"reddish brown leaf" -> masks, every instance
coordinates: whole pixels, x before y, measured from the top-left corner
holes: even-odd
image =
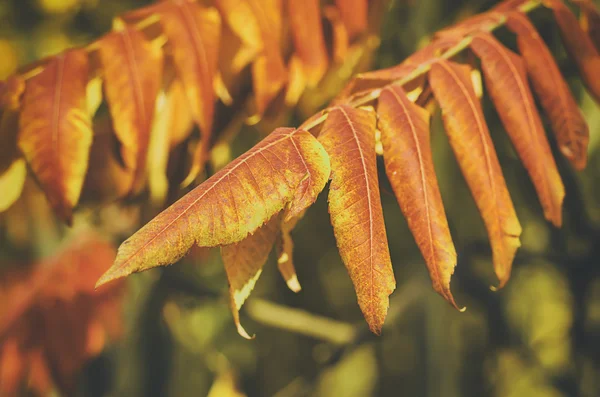
[[[72,210],[78,202],[88,164],[89,152],[92,141],[92,129],[86,101],[86,86],[88,79],[88,59],[85,50],[77,50],[68,51],[51,59],[42,72],[27,81],[20,116],[20,131],[18,135],[18,144],[25,157],[56,213],[67,222],[71,222]]]
[[[260,276],[263,266],[267,260],[279,233],[280,217],[276,215],[253,233],[240,242],[230,245],[222,246],[221,252],[229,284],[231,305],[235,324],[240,335],[248,339],[254,338],[248,334],[240,323],[239,310],[253,289],[256,282]]]
[[[575,168],[580,170],[585,168],[587,160],[587,148],[589,140],[589,130],[586,122],[582,114],[549,50],[529,20],[521,13],[514,12],[508,14],[507,27],[518,35],[518,46],[526,65],[529,77],[541,103],[550,120],[552,127],[557,139],[559,148],[565,157],[572,163]]]
[[[160,16],[162,27],[168,39],[177,73],[184,86],[187,97],[192,114],[201,131],[201,140],[197,147],[193,156],[192,167],[182,186],[189,186],[203,169],[207,152],[210,144],[212,130],[214,107],[216,96],[212,85],[217,72],[218,55],[220,42],[221,20],[218,11],[214,8],[204,8],[190,0],[170,0],[160,5]]]
[[[303,67],[309,86],[315,86],[321,79],[327,70],[328,64],[328,59],[323,32],[320,13],[320,0],[288,0],[288,12],[295,50],[302,63]]]
[[[358,109],[343,105],[333,109],[329,114],[319,138],[331,158],[332,178],[329,195],[329,210],[336,240],[342,259],[348,270],[356,291],[359,305],[372,332],[380,334],[389,306],[389,296],[395,288],[395,281],[390,258],[379,192],[375,146],[376,112]]]
[[[429,121],[430,115],[427,111],[411,102],[400,86],[390,86],[382,91],[377,108],[381,132],[386,171],[391,184],[410,229],[426,261],[434,289],[456,308],[458,308],[450,290],[450,280],[456,265],[456,253],[450,233],[433,164],[430,143]]]
[[[576,18],[566,5],[562,1],[556,0],[544,0],[544,4],[552,9],[556,21],[560,30],[561,36],[566,49],[577,65],[579,70],[580,75],[589,93],[600,103],[600,79],[597,77],[600,70],[600,54],[589,36],[581,28]]]
[[[98,281],[98,285],[132,273],[175,262],[184,255],[194,243],[202,247],[222,246],[239,242],[259,228],[264,222],[283,209],[287,210],[284,218],[292,218],[312,204],[328,179],[330,171],[327,154],[315,138],[306,131],[281,128],[276,130],[260,143],[228,165],[156,217],[121,245],[114,266]]]
[[[582,12],[580,18],[581,25],[583,29],[588,35],[594,44],[598,52],[600,52],[600,11],[597,6],[590,0],[573,0],[580,8]]]
[[[368,0],[335,0],[335,6],[339,9],[342,19],[351,39],[365,31],[368,25]]]
[[[445,127],[450,143],[485,224],[492,248],[494,269],[502,287],[510,277],[512,262],[517,249],[520,245],[519,237],[521,233],[521,228],[512,203],[483,114],[482,109],[473,88],[468,67],[441,60],[432,65],[429,77],[434,94],[441,108]]]
[[[481,60],[486,86],[503,124],[509,135],[514,146],[530,176],[535,187],[543,208],[545,217],[557,227],[562,224],[562,203],[565,191],[558,171],[528,84],[525,68],[520,57],[504,47],[492,36],[486,33],[476,34],[470,46]]]
[[[156,98],[161,84],[163,61],[162,51],[146,39],[140,31],[130,28],[109,33],[98,42],[100,57],[104,74],[104,88],[107,102],[111,112],[115,132],[121,144],[121,152],[125,165],[134,175],[130,193],[135,193],[142,187],[145,177],[147,152]]]

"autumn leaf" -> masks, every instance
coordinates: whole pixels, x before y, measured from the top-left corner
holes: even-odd
[[[380,334],[389,306],[389,296],[395,288],[395,281],[390,258],[379,192],[375,146],[376,112],[358,109],[343,105],[333,109],[329,114],[321,132],[319,139],[331,157],[332,180],[329,195],[329,210],[336,240],[342,259],[348,270],[356,291],[359,305],[370,328],[375,334]]]
[[[267,260],[279,233],[281,219],[280,216],[276,215],[259,228],[254,233],[237,243],[221,247],[221,252],[229,284],[231,305],[235,324],[240,335],[248,339],[254,338],[248,334],[240,323],[239,310],[249,295],[262,272],[262,268]]]
[[[516,150],[531,178],[543,208],[545,217],[557,227],[562,224],[562,203],[565,191],[547,140],[540,117],[537,111],[534,100],[528,85],[525,67],[521,58],[501,45],[494,37],[487,33],[479,33],[473,39],[470,46],[481,60],[486,86],[497,110],[501,120]]]
[[[309,86],[315,86],[321,79],[325,73],[328,67],[328,57],[325,45],[321,20],[319,0],[288,0],[288,10],[290,25],[294,42],[294,48],[302,64],[307,80]]]
[[[20,130],[18,136],[18,145],[43,189],[52,207],[61,218],[70,224],[73,209],[78,202],[88,164],[89,152],[92,141],[92,129],[86,101],[86,85],[88,78],[88,58],[84,49],[74,49],[50,59],[43,71],[28,80],[23,97],[20,118]]]
[[[589,93],[595,98],[596,102],[600,103],[600,79],[597,78],[597,73],[600,68],[600,54],[591,39],[581,28],[576,18],[566,5],[562,1],[554,0],[544,0],[544,5],[552,9],[553,13],[561,34],[562,39],[566,49],[578,67],[580,75]]]
[[[213,86],[213,82],[216,76],[221,29],[221,18],[216,8],[204,8],[194,2],[188,1],[170,0],[160,5],[160,18],[162,27],[168,40],[176,70],[179,78],[183,84],[192,114],[201,131],[201,139],[193,155],[191,170],[182,185],[187,186],[194,181],[203,168],[210,143],[212,131],[214,108],[216,97]]]
[[[323,15],[329,23],[332,34],[332,54],[333,61],[339,63],[343,62],[348,51],[350,39],[349,34],[341,18],[339,10],[333,6],[325,6],[323,9]]]
[[[454,306],[458,308],[450,290],[450,280],[456,265],[456,254],[450,233],[433,164],[430,143],[429,121],[430,115],[427,111],[412,103],[400,86],[390,86],[383,90],[379,100],[377,110],[381,132],[386,172],[411,231],[426,261],[434,289]]]
[[[291,236],[291,232],[294,228],[299,220],[302,218],[303,214],[300,214],[289,220],[281,222],[280,231],[278,238],[276,242],[277,263],[279,271],[286,283],[289,289],[295,292],[299,292],[301,288],[296,272],[293,259],[293,251],[294,247],[293,240]]]
[[[121,245],[114,266],[98,281],[100,285],[117,278],[158,266],[171,264],[183,256],[194,243],[202,247],[209,247],[233,244],[242,240],[278,212],[285,209],[285,219],[291,219],[313,203],[329,177],[330,169],[328,156],[316,139],[306,131],[280,128],[276,130],[255,147],[228,165],[160,214]]]
[[[597,6],[590,0],[573,0],[574,3],[578,5],[581,10],[580,21],[582,28],[588,35],[594,44],[598,52],[600,52],[600,11]]]
[[[125,165],[134,175],[130,193],[137,193],[145,181],[146,161],[155,104],[155,99],[159,92],[163,63],[163,57],[161,49],[155,46],[144,37],[142,33],[132,28],[125,27],[123,30],[111,32],[98,41],[100,57],[104,74],[104,88],[107,102],[111,112],[115,132],[121,144],[121,152]]]
[[[527,72],[543,108],[548,116],[557,139],[559,148],[563,154],[573,165],[576,169],[581,170],[585,167],[587,160],[587,148],[589,140],[589,129],[585,120],[563,77],[550,52],[529,20],[521,13],[513,12],[508,15],[507,25],[509,29],[516,33],[519,50],[527,68]]]
[[[368,23],[368,0],[335,0],[335,4],[339,11],[343,22],[349,34],[350,39],[352,39],[366,30]]]
[[[520,243],[521,228],[514,209],[483,114],[482,109],[473,89],[468,67],[441,60],[432,65],[429,75],[429,80],[436,99],[440,105],[447,135],[450,143],[485,224],[492,249],[494,268],[501,287],[509,280],[513,260]]]

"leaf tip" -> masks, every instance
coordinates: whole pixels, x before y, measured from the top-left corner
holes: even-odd
[[[94,288],[97,289],[106,284],[112,281],[125,277],[127,274],[118,268],[114,265],[106,271],[98,280],[96,283]]]
[[[299,293],[301,290],[302,289],[300,284],[296,275],[294,274],[292,277],[287,280],[286,281],[288,288],[292,291],[296,293]]]

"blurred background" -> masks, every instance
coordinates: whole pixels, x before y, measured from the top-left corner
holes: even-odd
[[[16,324],[0,335],[0,382],[17,382],[17,395],[138,396],[449,396],[600,396],[600,112],[597,104],[585,93],[548,14],[540,10],[531,17],[552,50],[590,125],[589,164],[584,172],[575,172],[552,145],[566,189],[563,229],[557,230],[545,221],[530,180],[511,145],[488,98],[483,99],[488,124],[524,231],[510,281],[504,289],[494,293],[489,287],[496,284],[485,229],[444,134],[438,110],[432,119],[432,145],[442,194],[459,260],[451,285],[458,304],[468,306],[464,314],[452,309],[431,287],[427,271],[380,164],[380,182],[388,237],[398,288],[390,298],[390,311],[381,337],[372,336],[362,318],[350,279],[336,249],[324,193],[294,230],[295,260],[302,291],[294,295],[277,273],[275,257],[270,258],[257,285],[241,313],[243,326],[257,337],[250,341],[237,335],[228,304],[227,282],[218,250],[195,250],[176,265],[134,275],[121,284],[98,294],[84,288],[67,290],[67,278],[87,277],[92,282],[111,264],[115,247],[161,209],[145,198],[82,206],[70,230],[55,219],[34,182],[27,180],[22,198],[0,216],[0,325]],[[70,47],[84,45],[110,30],[113,17],[149,2],[137,0],[0,0],[0,81],[10,76],[17,68]],[[362,42],[361,61],[352,66],[355,71],[393,66],[420,47],[434,31],[494,5],[495,1],[391,0],[385,3],[368,40]],[[337,92],[346,79],[341,77],[326,90],[307,90],[298,106],[259,123],[242,123],[226,144],[213,152],[210,171],[247,150],[276,125],[297,125]],[[223,108],[218,117],[231,119],[244,110]],[[502,28],[497,35],[514,50],[514,38]],[[50,263],[64,270],[37,276]],[[75,241],[77,250],[65,249],[65,242]],[[42,291],[31,297],[32,286]]]

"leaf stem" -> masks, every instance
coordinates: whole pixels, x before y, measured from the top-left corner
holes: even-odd
[[[404,85],[427,73],[431,67],[429,63],[417,67],[411,72],[400,79],[395,80],[388,83],[383,87],[375,89],[368,95],[363,96],[354,101],[350,102],[350,106],[358,107],[366,104],[380,97],[382,89],[386,86],[391,85]],[[469,35],[438,57],[441,59],[450,59],[466,49],[471,43],[473,36]],[[542,5],[542,0],[529,0],[518,7],[519,11],[526,14]],[[309,130],[323,123],[327,118],[327,108],[320,117],[305,125],[304,129]],[[506,17],[500,16],[497,22],[488,26],[486,31],[491,32],[503,26],[506,22]]]

